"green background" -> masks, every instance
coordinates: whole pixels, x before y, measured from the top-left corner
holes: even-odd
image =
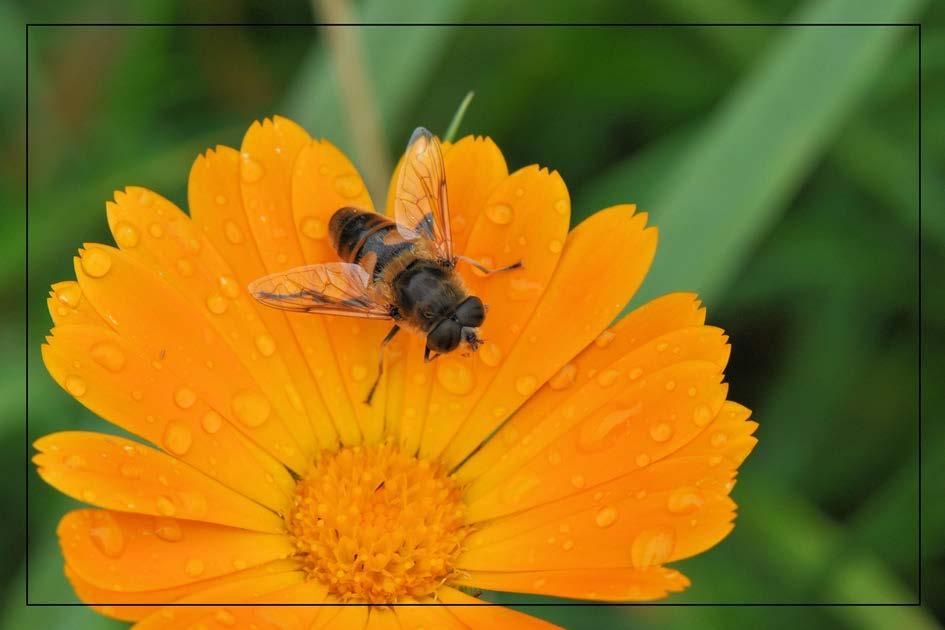
[[[945,108],[928,106],[945,91],[945,9],[922,0],[805,0],[633,3],[588,2],[546,5],[539,16],[497,0],[416,0],[407,15],[384,0],[353,3],[354,16],[363,21],[824,22],[923,22],[923,226],[918,222],[917,29],[913,27],[799,28],[363,28],[358,31],[387,149],[395,157],[415,125],[443,131],[467,90],[477,92],[459,132],[489,135],[501,146],[512,169],[535,162],[560,170],[571,191],[575,223],[605,205],[632,200],[649,212],[662,237],[653,270],[633,304],[670,290],[696,290],[707,303],[710,323],[724,327],[732,337],[731,398],[753,408],[760,442],[743,467],[734,494],[741,510],[733,535],[704,555],[677,564],[694,585],[667,603],[914,602],[918,599],[918,387],[922,378],[925,416],[923,462],[927,483],[923,518],[924,608],[822,607],[818,608],[628,607],[536,608],[529,611],[568,627],[699,628],[938,628],[945,596],[928,585],[945,583],[945,522],[940,471],[945,464],[945,432],[932,411],[943,409],[945,298],[934,272],[945,268]],[[251,120],[276,113],[295,118],[315,136],[326,136],[358,160],[323,32],[313,28],[42,28],[29,31],[29,257],[24,272],[23,78],[0,82],[2,140],[0,281],[3,287],[2,444],[3,461],[23,462],[25,441],[55,430],[106,427],[53,383],[39,359],[39,347],[51,324],[44,304],[49,283],[72,277],[71,258],[82,241],[110,242],[103,207],[115,189],[134,184],[154,188],[185,207],[187,170],[198,151],[218,143],[236,146]],[[121,628],[83,608],[23,608],[26,553],[31,602],[73,602],[54,535],[57,519],[73,504],[19,464],[0,480],[8,510],[3,525],[1,628]],[[86,0],[73,3],[0,4],[0,61],[6,77],[23,76],[24,21],[285,22],[318,20],[308,3],[199,3],[165,0],[134,3]],[[28,360],[28,436],[23,435],[24,352]],[[13,512],[24,504],[24,474],[31,502],[28,524]],[[485,594],[496,601],[527,601],[527,597]],[[925,269],[921,309],[917,273]],[[30,326],[24,343],[23,300]],[[924,334],[920,377],[919,330]]]

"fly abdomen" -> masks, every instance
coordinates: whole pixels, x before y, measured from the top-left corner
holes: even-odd
[[[343,261],[361,264],[373,275],[373,280],[377,281],[388,263],[398,255],[410,249],[413,245],[400,238],[394,222],[379,213],[346,207],[336,210],[329,223],[329,236],[333,247]]]

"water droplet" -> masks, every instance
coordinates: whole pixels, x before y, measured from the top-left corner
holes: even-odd
[[[132,392],[132,396],[133,400],[138,401],[142,400],[144,396],[143,392],[139,390],[133,390]]]
[[[230,627],[236,625],[236,617],[231,613],[225,609],[221,609],[215,613],[214,618],[216,621],[222,625]]]
[[[548,243],[549,250],[553,253],[558,253],[562,251],[563,245],[560,240],[553,240]]]
[[[194,268],[192,263],[188,259],[182,258],[177,260],[176,264],[176,268],[179,274],[184,277],[189,277],[193,276],[194,272]]]
[[[363,381],[367,374],[367,370],[365,366],[361,364],[356,364],[352,366],[350,371],[351,377],[355,381]]]
[[[231,299],[234,299],[238,297],[241,289],[235,279],[227,275],[223,275],[218,278],[218,282],[221,291],[224,296]]]
[[[204,563],[201,559],[193,558],[188,560],[185,566],[185,572],[189,575],[195,577],[201,575],[204,571],[205,568]]]
[[[696,407],[693,413],[693,422],[700,427],[706,426],[712,419],[712,413],[709,407],[703,404]]]
[[[453,394],[458,395],[463,395],[467,394],[473,390],[475,383],[475,379],[473,373],[463,360],[448,357],[439,361],[436,373],[437,379],[444,389]]]
[[[650,462],[650,458],[648,454],[642,453],[635,458],[635,462],[637,466],[641,468],[646,467]]]
[[[662,564],[670,558],[675,546],[675,534],[673,530],[666,526],[642,530],[635,538],[631,546],[631,561],[634,567],[641,568]]]
[[[602,387],[607,387],[613,384],[618,376],[619,376],[619,372],[617,370],[609,369],[603,372],[598,376],[597,380],[598,384]]]
[[[688,396],[691,397],[695,397],[697,393],[697,388],[695,387],[690,387],[687,392]]]
[[[269,357],[273,355],[276,349],[275,342],[271,336],[267,334],[260,334],[255,339],[255,346],[264,357]]]
[[[562,458],[560,453],[555,450],[551,450],[548,454],[547,458],[549,463],[553,465],[557,465],[561,463]]]
[[[308,238],[315,240],[320,240],[325,238],[327,234],[326,227],[324,221],[314,217],[308,217],[303,219],[300,225],[300,230],[302,234]]]
[[[73,469],[77,469],[84,468],[87,464],[85,460],[82,456],[76,454],[72,454],[65,458],[64,462],[66,466]]]
[[[481,346],[478,352],[478,355],[481,361],[486,365],[490,367],[494,367],[498,366],[502,358],[502,352],[500,347],[496,343],[488,342]]]
[[[185,387],[181,387],[175,392],[174,399],[176,404],[183,409],[191,408],[196,401],[196,394],[192,389]]]
[[[675,389],[676,385],[675,381],[671,380],[668,380],[665,384],[665,389],[668,391],[672,391]]]
[[[565,541],[564,541],[562,545],[562,549],[565,551],[570,551],[574,546],[574,541],[569,539]]]
[[[649,434],[654,441],[661,443],[668,441],[672,436],[673,430],[671,425],[665,422],[661,422],[651,425],[649,432]]]
[[[571,483],[573,487],[578,489],[583,488],[586,482],[584,476],[580,474],[576,474],[571,477]]]
[[[103,277],[110,269],[112,262],[111,256],[106,251],[99,249],[90,249],[84,251],[81,255],[81,265],[85,273],[89,276],[95,278]]]
[[[524,301],[536,299],[540,296],[543,290],[543,285],[537,282],[521,277],[516,277],[509,280],[508,289],[508,298],[514,301]]]
[[[224,195],[220,194],[219,194],[217,195],[216,195],[214,200],[217,205],[224,205],[227,203],[227,199]]]
[[[239,420],[245,425],[251,428],[261,426],[269,418],[271,411],[271,407],[269,401],[259,394],[251,391],[243,391],[238,393],[233,397],[232,404],[234,413]]]
[[[535,389],[537,385],[537,381],[535,377],[528,375],[517,378],[516,380],[515,387],[519,394],[526,396],[530,395]]]
[[[124,535],[116,520],[109,512],[108,511],[91,512],[91,521],[89,535],[96,547],[107,557],[116,558],[122,554],[125,546]]]
[[[616,335],[613,331],[609,330],[604,330],[595,340],[595,345],[600,348],[604,348],[608,346],[615,339]]]
[[[227,240],[232,244],[239,244],[243,242],[244,238],[242,231],[236,223],[230,220],[227,220],[224,225],[224,234]]]
[[[182,530],[177,520],[165,517],[156,517],[154,531],[157,536],[163,540],[169,542],[179,542],[183,537]]]
[[[622,434],[626,432],[632,418],[640,413],[642,406],[641,402],[631,407],[615,409],[602,417],[592,417],[585,421],[581,427],[578,439],[578,447],[585,451],[596,451],[604,449],[612,443]]]
[[[213,410],[209,410],[201,419],[201,427],[209,434],[215,434],[221,427],[224,419],[218,413]]]
[[[630,380],[636,380],[642,375],[643,371],[641,368],[638,367],[633,369],[629,372],[629,376]]]
[[[578,372],[577,366],[572,363],[568,363],[561,368],[549,381],[549,387],[554,390],[563,390],[571,386],[576,380]]]
[[[360,178],[352,174],[338,176],[334,181],[334,188],[339,194],[347,198],[352,198],[356,197],[362,192],[363,188]]]
[[[56,297],[63,304],[73,308],[77,307],[81,299],[82,294],[81,289],[77,282],[73,282],[68,284],[62,288],[57,290]]]
[[[65,380],[65,388],[73,397],[80,397],[86,393],[87,389],[87,384],[81,377],[74,375],[68,375]]]
[[[171,516],[176,513],[176,508],[172,500],[168,496],[161,495],[156,500],[156,508],[159,513],[165,516]]]
[[[595,515],[595,522],[598,527],[605,528],[612,525],[616,522],[618,515],[617,510],[612,506],[605,506]]]
[[[290,404],[297,412],[302,413],[306,412],[301,398],[297,390],[292,383],[288,383],[283,387]]]
[[[656,348],[658,352],[663,352],[667,349],[669,344],[666,342],[662,342],[658,344]]]
[[[728,439],[727,435],[723,432],[716,432],[711,438],[710,443],[715,447],[720,447],[726,444]]]
[[[704,500],[699,491],[692,487],[684,486],[672,492],[667,501],[667,510],[674,514],[687,514],[695,511],[704,504]]]
[[[514,214],[511,206],[503,203],[497,203],[491,205],[486,208],[486,214],[489,219],[496,224],[501,225],[506,225],[511,223]]]
[[[177,455],[183,455],[188,452],[192,444],[192,434],[189,428],[181,422],[177,421],[171,421],[167,423],[164,433],[163,442],[167,450]]]
[[[243,152],[242,157],[242,163],[240,173],[243,180],[248,183],[254,183],[259,181],[264,176],[264,169],[262,165],[248,154]]]
[[[209,311],[215,314],[222,314],[226,312],[228,305],[222,295],[215,293],[209,296],[206,300],[206,304]]]
[[[90,351],[90,355],[94,361],[111,372],[118,372],[122,370],[126,362],[126,358],[124,354],[118,346],[111,342],[105,341],[95,344]]]
[[[136,479],[140,477],[142,472],[140,466],[130,462],[124,462],[120,467],[120,474],[124,477],[131,479]]]
[[[139,242],[139,235],[137,229],[131,224],[124,221],[120,221],[115,226],[113,232],[116,242],[121,248],[134,248]]]
[[[708,461],[709,465],[714,467],[721,463],[723,458],[720,456],[712,456]]]

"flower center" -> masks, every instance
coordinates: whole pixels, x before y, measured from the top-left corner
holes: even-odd
[[[459,483],[438,465],[401,453],[393,446],[348,447],[321,457],[306,477],[299,482],[288,524],[298,549],[302,553],[310,575],[328,585],[330,592],[344,601],[363,601],[371,603],[392,603],[406,597],[418,599],[430,595],[454,570],[454,563],[468,530],[464,522],[465,507]]]

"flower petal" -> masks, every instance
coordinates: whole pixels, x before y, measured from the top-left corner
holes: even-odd
[[[286,558],[214,578],[166,589],[149,591],[117,591],[98,587],[84,580],[67,564],[64,569],[65,574],[81,601],[94,607],[97,611],[110,617],[127,621],[137,621],[159,610],[163,606],[196,592],[219,585],[251,578],[285,572],[294,572],[300,569],[300,562]]]
[[[261,260],[254,241],[246,235],[251,235],[242,204],[240,184],[240,157],[238,152],[228,147],[219,146],[216,151],[208,151],[196,159],[191,170],[188,189],[189,205],[193,220],[227,262],[241,288],[268,273]],[[270,333],[275,348],[291,374],[295,392],[312,421],[315,434],[321,447],[333,450],[337,447],[338,434],[309,366],[303,355],[301,342],[297,338],[283,312],[252,302],[255,311]]]
[[[491,138],[470,135],[459,140],[448,149],[444,146],[444,162],[448,186],[448,195],[451,219],[451,229],[454,252],[462,254],[467,250],[466,245],[482,211],[494,190],[508,178],[508,171],[504,156]]]
[[[41,452],[33,457],[41,477],[64,494],[106,509],[203,521],[264,532],[284,533],[283,521],[277,515],[173,457],[124,438],[89,432],[61,432],[45,436],[33,444]]]
[[[305,470],[307,463],[291,433],[268,399],[219,334],[188,301],[157,276],[122,251],[96,244],[88,244],[75,263],[76,275],[84,293],[95,307],[121,336],[128,339],[145,355],[151,357],[165,369],[181,378],[189,390],[207,401],[217,412],[235,420],[239,429],[272,455],[298,472]]]
[[[321,630],[355,630],[365,628],[368,622],[368,618],[369,610],[368,606],[338,606],[336,607],[325,607],[318,616],[315,627]]]
[[[256,315],[253,300],[238,282],[227,263],[184,213],[172,203],[159,195],[144,189],[132,187],[115,193],[115,202],[107,204],[108,221],[116,241],[124,252],[163,278],[189,300],[195,313],[214,328],[266,396],[299,445],[308,460],[313,456],[317,447],[311,424],[293,386],[286,387],[291,381],[290,375],[278,352],[272,335]],[[133,231],[136,235],[132,247],[126,236]]]
[[[442,586],[437,592],[438,600],[449,606],[449,611],[463,624],[471,628],[492,628],[496,629],[511,628],[542,629],[557,628],[558,626],[537,618],[505,607],[490,605],[473,605],[487,603],[448,586]]]
[[[82,509],[69,512],[61,520],[57,530],[66,563],[84,580],[98,587],[110,590],[143,591],[165,589],[229,574],[242,569],[289,557],[295,551],[291,538],[285,535],[254,532],[207,523],[100,510]]]
[[[499,470],[506,471],[522,462],[522,452],[534,454],[554,437],[548,420],[555,410],[560,408],[597,375],[605,373],[606,369],[625,355],[655,338],[677,329],[702,326],[706,314],[693,293],[674,293],[654,300],[633,311],[601,335],[563,368],[518,410],[515,416],[502,426],[495,436],[487,442],[462,465],[456,475],[467,484],[487,473],[493,476]],[[698,357],[674,353],[665,356],[680,360]],[[523,445],[520,436],[533,435],[529,445]],[[542,425],[541,433],[535,430]]]
[[[164,369],[157,354],[152,355],[153,360],[141,355],[129,340],[102,326],[72,325],[54,329],[41,351],[47,369],[56,382],[89,409],[106,420],[159,446],[171,454],[240,493],[278,512],[286,512],[294,486],[293,479],[280,463],[242,435],[238,429],[204,399],[204,388],[192,388],[169,369]],[[192,404],[189,391],[195,394]]]
[[[250,231],[267,272],[274,274],[306,263],[301,249],[292,208],[292,178],[294,161],[303,147],[311,141],[307,133],[290,121],[278,117],[251,125],[244,138],[241,147],[240,181],[243,203]],[[356,444],[363,440],[362,425],[372,424],[375,411],[363,404],[361,398],[354,404],[348,392],[350,378],[341,371],[333,349],[335,343],[325,317],[298,313],[285,313],[300,344],[327,407],[330,411],[342,440],[346,444]]]
[[[483,571],[533,571],[656,566],[704,551],[720,541],[731,530],[735,507],[728,495],[734,484],[735,470],[756,442],[751,436],[756,424],[747,421],[748,411],[733,403],[725,403],[709,431],[705,431],[668,458],[567,497],[488,522],[466,540],[468,550],[456,561],[459,569]]]
[[[430,420],[425,423],[420,456],[431,458],[440,454],[465,417],[464,413],[489,390],[494,378],[503,370],[503,356],[510,357],[522,331],[549,285],[559,259],[568,228],[570,207],[567,189],[557,172],[530,166],[513,173],[492,192],[474,226],[466,247],[466,255],[492,268],[499,268],[521,261],[525,268],[484,277],[463,261],[457,265],[471,294],[480,297],[490,309],[481,330],[486,343],[480,349],[477,357],[466,358],[455,353],[439,358],[436,363],[436,378],[427,411]],[[487,407],[490,418],[498,405]]]
[[[457,584],[496,591],[536,594],[587,600],[620,602],[629,601],[645,601],[663,598],[671,592],[680,592],[691,584],[686,577],[677,571],[663,567],[634,568],[630,567],[604,569],[575,569],[544,571],[526,571],[504,572],[471,571],[456,581]]]
[[[576,488],[605,481],[671,454],[699,433],[717,413],[726,395],[726,387],[718,383],[730,349],[720,328],[696,327],[674,331],[651,341],[613,363],[587,369],[567,396],[546,396],[557,401],[551,408],[540,403],[522,410],[521,419],[514,418],[493,439],[508,448],[498,463],[471,484],[466,496],[473,507],[468,516],[473,519],[486,518],[514,511],[574,492]],[[542,487],[516,494],[538,473],[543,480]],[[588,360],[573,363],[576,371],[587,366]],[[568,482],[579,477],[584,481],[579,485]],[[504,500],[499,500],[499,486],[503,486]],[[585,359],[599,353],[587,351]]]
[[[597,213],[578,226],[568,237],[561,260],[549,285],[515,345],[509,349],[508,357],[497,369],[488,389],[475,405],[442,456],[450,466],[458,465],[539,387],[606,328],[640,284],[655,252],[656,229],[645,229],[646,214],[632,215],[633,206],[615,206]],[[566,317],[569,312],[581,313],[581,317]]]
[[[292,177],[292,205],[293,219],[306,265],[338,260],[327,233],[327,227],[333,214],[341,207],[354,207],[366,210],[374,210],[363,181],[350,161],[328,141],[313,141],[302,147],[295,162]],[[348,395],[354,405],[366,443],[379,443],[383,438],[386,391],[386,379],[381,378],[371,406],[363,403],[374,379],[381,341],[392,326],[392,322],[328,316],[323,318]]]
[[[105,322],[84,297],[77,281],[64,281],[51,285],[50,297],[47,301],[48,310],[55,325],[76,324],[84,324],[105,325]]]

